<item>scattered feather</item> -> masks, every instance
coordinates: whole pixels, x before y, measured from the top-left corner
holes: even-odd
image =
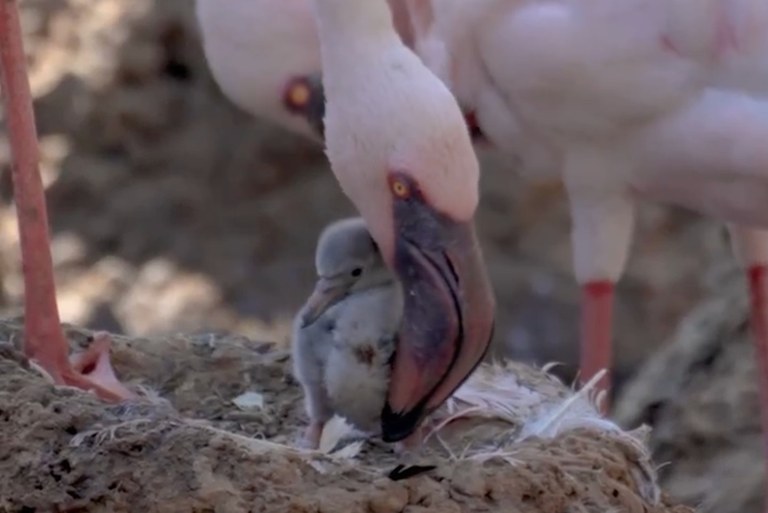
[[[248,391],[236,397],[232,401],[240,410],[247,411],[260,410],[264,408],[265,402],[263,394],[252,391]]]
[[[260,438],[250,437],[231,432],[211,426],[203,421],[190,420],[186,425],[192,427],[220,435],[223,438],[233,441],[257,454],[261,454],[272,451],[290,453],[301,455],[312,455],[313,451],[303,449],[270,441]]]
[[[117,432],[122,432],[124,436],[140,433],[145,434],[160,431],[156,426],[154,429],[147,429],[151,424],[155,423],[152,419],[146,418],[141,418],[112,425],[101,429],[90,430],[74,435],[69,444],[72,447],[79,447],[87,442],[97,447],[107,441],[111,441],[119,437]],[[178,425],[178,423],[171,423],[171,425]]]
[[[614,423],[599,416],[595,404],[591,399],[590,393],[599,381],[606,374],[606,370],[601,370],[587,383],[578,391],[566,399],[558,406],[544,415],[525,423],[518,439],[519,440],[534,436],[553,438],[557,436],[566,429],[573,429],[576,424],[596,424],[605,430],[614,431],[620,429]]]
[[[561,362],[549,362],[541,367],[542,372],[548,373],[554,369],[563,365],[563,363]]]
[[[321,436],[318,450],[322,453],[327,454],[331,454],[339,445],[342,440],[354,432],[354,430],[350,424],[340,416],[336,415],[327,422],[324,427]]]
[[[316,460],[310,460],[309,463],[310,466],[319,473],[324,475],[328,473],[328,471],[325,465],[323,465],[320,461]]]
[[[554,438],[567,431],[578,428],[587,428],[629,437],[616,424],[600,415],[597,404],[600,398],[594,394],[596,385],[606,372],[600,372],[579,390],[569,392],[557,378],[547,373],[527,375],[516,372],[514,364],[494,363],[482,367],[447,401],[441,413],[434,417],[435,426],[427,435],[426,440],[435,437],[450,459],[484,461],[495,459],[506,461],[514,465],[516,461],[514,445],[530,437]],[[498,435],[490,438],[474,439],[461,448],[452,447],[438,435],[450,424],[461,419],[484,419],[501,423]],[[642,435],[637,435],[628,443],[641,443]]]
[[[341,459],[353,459],[359,454],[362,449],[363,445],[363,441],[358,440],[352,442],[329,454],[331,457]]]

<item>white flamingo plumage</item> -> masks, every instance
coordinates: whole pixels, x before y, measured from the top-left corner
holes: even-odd
[[[567,1],[482,0],[471,4],[454,0],[408,0],[415,17],[419,19],[416,48],[427,48],[421,57],[450,85],[465,109],[474,111],[481,129],[497,146],[522,154],[529,174],[537,178],[561,173],[571,201],[574,270],[584,290],[582,349],[582,376],[586,381],[601,368],[609,366],[613,286],[623,273],[633,229],[634,204],[638,197],[674,203],[703,212],[729,224],[737,252],[749,271],[756,303],[764,301],[764,268],[768,260],[768,242],[761,228],[768,226],[768,183],[760,141],[765,129],[765,105],[761,96],[768,92],[768,75],[759,57],[766,48],[765,5],[747,0],[711,0],[705,3],[680,1],[658,4],[644,0],[577,2]],[[418,39],[439,41],[420,46]]]
[[[582,378],[586,380],[610,363],[610,350],[613,286],[623,273],[633,230],[635,201],[647,198],[688,207],[727,224],[738,256],[748,274],[755,345],[760,367],[764,430],[768,429],[768,153],[768,60],[768,5],[758,0],[677,0],[659,3],[652,0],[480,0],[470,3],[457,0],[409,0],[411,11],[422,17],[420,37],[442,40],[444,56],[424,58],[449,83],[464,107],[475,111],[481,129],[499,144],[519,149],[520,139],[506,143],[483,99],[493,95],[506,110],[495,108],[526,137],[540,141],[564,179],[570,202],[575,275],[584,288],[582,347]]]

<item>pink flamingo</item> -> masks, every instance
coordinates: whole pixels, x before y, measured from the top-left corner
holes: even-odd
[[[762,95],[749,85],[765,66],[758,57],[768,51],[768,8],[759,2],[733,0],[681,1],[660,3],[638,0],[615,2],[599,0],[582,5],[569,1],[529,4],[501,15],[481,43],[490,74],[523,120],[564,151],[563,175],[572,206],[575,271],[592,301],[586,307],[584,372],[588,375],[609,364],[613,285],[623,271],[632,234],[635,198],[644,197],[689,207],[728,223],[737,252],[748,273],[756,348],[764,363],[768,354],[768,305],[766,301],[766,271],[768,247],[764,228],[768,228],[768,164],[762,142],[768,128],[765,80]]]
[[[102,332],[96,335],[88,351],[70,360],[68,344],[60,325],[54,285],[52,260],[48,234],[48,224],[44,193],[39,170],[39,152],[29,84],[27,77],[17,6],[14,0],[0,2],[0,75],[13,161],[12,177],[20,235],[25,293],[25,326],[24,353],[36,362],[49,374],[56,384],[73,386],[92,391],[105,400],[116,401],[133,397],[133,393],[120,383],[113,371],[109,356],[110,338]]]
[[[320,38],[324,89],[326,96],[325,136],[328,156],[339,183],[362,215],[387,264],[398,276],[404,291],[404,315],[399,332],[387,402],[382,415],[383,438],[387,441],[400,441],[412,434],[424,416],[444,402],[480,362],[488,348],[492,332],[494,301],[475,231],[473,217],[478,203],[479,168],[460,108],[447,88],[397,36],[388,5],[384,0],[315,0],[314,5]]]
[[[465,109],[474,112],[483,133],[498,147],[521,154],[530,174],[537,178],[562,173],[571,203],[575,274],[583,289],[581,378],[587,380],[602,368],[610,368],[611,352],[613,289],[624,270],[633,227],[635,198],[645,197],[690,207],[729,223],[737,250],[750,275],[756,340],[765,339],[765,295],[766,236],[755,227],[766,227],[765,174],[745,154],[740,160],[722,150],[734,149],[737,134],[762,128],[760,118],[754,114],[740,120],[733,115],[763,104],[739,95],[766,90],[764,68],[754,62],[762,43],[759,31],[765,10],[759,3],[714,0],[695,5],[681,1],[650,7],[648,1],[592,2],[583,6],[568,0],[554,1],[486,0],[470,3],[453,0],[407,0],[415,22],[416,43],[425,61],[450,86]],[[718,116],[731,109],[728,118],[742,132],[720,133],[725,127]],[[699,110],[683,110],[684,105],[698,99]],[[697,122],[717,118],[718,124],[697,126]],[[742,33],[740,45],[728,41]],[[600,23],[611,23],[610,28],[598,29]],[[698,127],[699,137],[686,129]]]
[[[414,16],[421,19],[416,38],[432,38],[440,42],[427,47],[434,53],[425,59],[433,68],[440,69],[466,109],[477,109],[478,123],[491,139],[502,134],[483,101],[493,96],[506,121],[547,147],[564,180],[571,205],[575,273],[584,290],[582,345],[583,380],[610,366],[610,351],[613,287],[625,268],[634,222],[634,203],[640,198],[669,202],[696,210],[727,224],[737,255],[746,270],[751,298],[751,321],[759,368],[764,444],[768,452],[768,205],[768,97],[768,4],[755,0],[680,0],[657,2],[650,0],[536,0],[480,0],[470,3],[457,0],[409,1]]]

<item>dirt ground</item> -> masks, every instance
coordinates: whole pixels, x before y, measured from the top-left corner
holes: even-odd
[[[56,389],[14,351],[20,339],[18,322],[1,322],[0,338],[4,343],[0,363],[0,474],[0,512],[64,511],[223,512],[364,513],[498,511],[533,513],[625,511],[635,513],[691,513],[690,509],[659,496],[654,469],[643,446],[632,436],[586,425],[559,429],[557,435],[529,437],[514,445],[513,460],[474,461],[466,455],[452,462],[444,451],[428,448],[408,464],[429,464],[437,467],[414,477],[399,479],[390,474],[402,460],[387,446],[371,444],[355,457],[306,454],[292,448],[305,423],[298,385],[289,376],[289,354],[271,344],[224,336],[140,338],[117,338],[114,347],[116,370],[127,383],[151,391],[143,398],[110,407],[87,394],[71,389]],[[570,394],[563,385],[537,383],[542,397],[528,401],[526,411],[534,412],[540,403],[561,401]],[[518,375],[520,386],[543,379],[541,373],[518,366],[509,368]],[[457,455],[463,430],[473,429],[471,424],[448,433],[444,441]],[[243,392],[259,393],[264,403],[250,409],[237,402]],[[86,331],[68,328],[75,351],[87,345]],[[475,444],[489,428],[476,422],[477,430],[468,434]],[[499,434],[507,437],[521,427],[508,422]]]
[[[764,484],[765,476],[762,440],[760,436],[760,408],[755,361],[749,329],[748,301],[744,294],[744,284],[736,268],[727,265],[713,271],[711,278],[721,286],[685,318],[670,344],[654,355],[627,387],[620,403],[616,405],[615,416],[625,426],[648,423],[654,426],[651,447],[660,469],[661,482],[678,498],[690,504],[699,504],[701,513],[758,512],[763,510]]]
[[[193,333],[227,332],[286,345],[290,320],[312,287],[314,243],[324,224],[354,212],[332,176],[319,147],[249,117],[228,103],[211,80],[200,46],[191,0],[22,0],[23,18],[53,233],[54,255],[63,321],[135,336]],[[495,341],[498,352],[536,363],[564,361],[563,374],[570,377],[575,365],[578,291],[571,274],[567,205],[559,188],[524,184],[515,173],[515,164],[492,154],[483,154],[482,203],[477,222],[500,306]],[[708,271],[733,258],[723,228],[684,211],[643,205],[628,271],[618,288],[616,353],[619,386],[625,382],[659,346],[679,344],[678,325],[686,313],[721,293],[723,277]],[[733,447],[755,461],[756,417],[729,426],[735,430],[698,433],[693,444],[683,419],[698,415],[700,404],[680,402],[667,414],[665,427],[651,436],[660,457],[694,462],[661,476],[672,494],[698,504],[726,470],[714,448]],[[19,315],[22,295],[17,234],[11,196],[7,140],[0,131],[0,315]],[[201,396],[176,397],[162,382],[153,382],[183,415],[212,419],[218,407],[222,427],[249,435],[255,433],[220,401],[204,407]],[[719,401],[743,389],[754,395],[754,381],[723,381],[719,387],[708,386],[712,365],[698,368],[700,386]],[[711,511],[757,513],[756,485],[743,484],[743,493],[752,498],[743,509],[718,508]],[[640,411],[626,417],[630,421],[653,419],[639,400],[631,400]],[[211,369],[201,374],[199,388],[218,377]],[[763,467],[753,466],[747,478],[759,482]],[[728,303],[720,303],[726,320],[736,315]],[[717,339],[725,345],[736,334],[725,331]],[[89,425],[103,413],[90,413],[83,425]],[[171,358],[163,363],[172,377],[175,366]],[[233,382],[221,384],[224,398]],[[263,428],[272,437],[288,436]],[[742,356],[750,361],[745,341]]]

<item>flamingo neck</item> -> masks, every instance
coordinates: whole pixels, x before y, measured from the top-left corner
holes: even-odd
[[[325,42],[333,42],[337,44],[342,41],[346,43],[353,43],[358,45],[367,41],[378,41],[398,36],[394,27],[392,13],[386,0],[314,0],[314,10],[320,35],[322,49],[332,46]]]

